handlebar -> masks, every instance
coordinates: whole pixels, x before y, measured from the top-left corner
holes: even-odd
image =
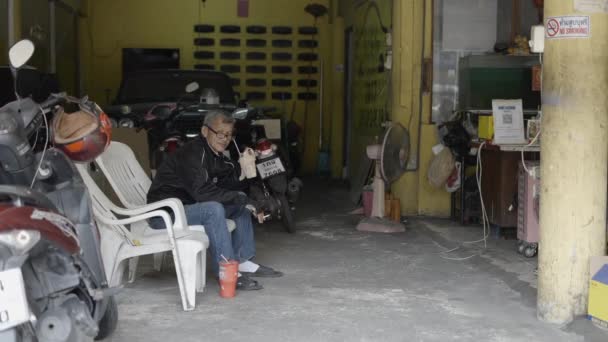
[[[62,93],[51,94],[49,98],[45,101],[40,104],[40,106],[44,109],[50,108],[63,102],[66,101],[67,95],[65,92],[60,92]]]

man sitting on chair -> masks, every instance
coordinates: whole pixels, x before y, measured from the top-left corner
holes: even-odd
[[[237,289],[244,290],[262,290],[262,285],[249,277],[281,277],[282,273],[271,268],[253,262],[255,247],[252,217],[254,212],[259,221],[263,221],[263,213],[255,213],[255,203],[242,190],[247,186],[246,182],[239,181],[241,170],[239,165],[223,154],[231,142],[234,126],[234,119],[220,111],[210,111],[206,115],[200,136],[189,142],[166,158],[158,169],[147,197],[148,203],[154,202],[169,198],[178,198],[183,202],[187,219],[189,225],[203,225],[209,238],[212,261],[212,269],[217,276],[219,269],[219,262],[224,258],[240,261]],[[150,223],[153,229],[161,229],[166,228],[162,220],[153,219]],[[236,228],[232,233],[227,230],[226,217],[236,222]]]

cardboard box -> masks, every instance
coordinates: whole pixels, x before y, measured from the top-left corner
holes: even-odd
[[[595,322],[603,326],[608,326],[608,257],[595,257],[591,258],[590,269],[591,278],[589,291],[588,312],[589,318]]]

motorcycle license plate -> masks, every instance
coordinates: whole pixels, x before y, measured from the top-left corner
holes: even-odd
[[[22,273],[20,268],[15,268],[0,272],[0,332],[29,321],[30,319],[30,312],[25,289]]]
[[[278,174],[285,172],[285,169],[279,157],[277,157],[260,163],[256,165],[259,173],[262,179],[265,179]]]

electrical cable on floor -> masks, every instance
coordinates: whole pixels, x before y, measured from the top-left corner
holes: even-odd
[[[431,239],[434,244],[439,247],[445,250],[439,253],[449,253],[459,249],[460,247],[459,245],[458,247],[451,249],[449,249],[443,246],[434,240]]]
[[[478,243],[484,241],[484,248],[487,248],[487,239],[489,236],[490,229],[489,228],[489,221],[486,210],[481,189],[481,182],[483,173],[483,169],[481,160],[481,156],[482,150],[486,143],[485,141],[480,144],[478,149],[477,156],[477,162],[476,179],[478,187],[480,198],[482,213],[483,234],[483,238],[475,241],[465,241],[461,243],[466,244],[471,244]]]
[[[467,260],[476,256],[477,256],[481,255],[478,253],[473,254],[466,257],[458,258],[452,257],[448,257],[443,254],[446,254],[452,252],[450,251],[447,251],[439,253],[439,256],[443,259],[456,261],[460,261]],[[457,250],[461,248],[460,246],[455,249],[456,250]]]
[[[443,256],[439,256],[442,258],[448,260],[458,261],[462,261],[470,259],[476,256],[479,256],[479,254],[475,254],[467,257],[459,258],[452,258]]]
[[[487,240],[490,231],[489,226],[489,220],[485,206],[481,189],[481,183],[483,172],[481,157],[482,150],[486,143],[485,141],[480,144],[477,152],[476,179],[480,198],[482,214],[483,238],[478,240],[461,242],[461,244],[474,244],[484,241],[484,248],[487,248]],[[521,154],[522,166],[527,173],[534,176],[531,171],[527,169],[524,156],[525,148],[529,147],[535,144],[539,137],[542,129],[539,129],[532,141],[521,148]],[[465,258],[449,258],[441,256],[442,258],[452,260],[466,260],[478,254],[476,254]],[[441,252],[440,254],[453,252],[454,251],[460,249],[460,246],[453,249]],[[541,83],[542,81],[542,54],[539,54],[539,57],[541,65]],[[542,110],[540,110],[539,120],[542,120]],[[466,169],[462,172],[466,172]],[[460,186],[464,186],[464,184]],[[542,89],[542,82],[541,87]]]
[[[461,246],[457,246],[459,247],[456,247],[452,249],[446,250],[442,252],[441,253],[441,254],[446,253],[450,253],[454,251],[458,250],[462,247]]]
[[[477,158],[477,162],[476,179],[480,196],[482,212],[483,238],[478,240],[472,241],[466,241],[460,242],[460,246],[456,247],[452,249],[448,249],[442,246],[433,240],[433,243],[441,248],[446,249],[439,253],[440,257],[444,259],[458,261],[462,261],[467,260],[480,255],[480,253],[476,253],[472,255],[466,257],[458,258],[453,258],[444,256],[443,254],[450,253],[459,250],[466,244],[473,244],[481,242],[484,242],[484,249],[488,248],[487,247],[487,239],[489,236],[490,229],[489,228],[489,221],[485,207],[481,190],[481,182],[483,171],[481,160],[481,152],[486,143],[487,142],[482,142],[478,149]],[[461,171],[466,173],[466,170]],[[464,183],[462,186],[464,187]]]
[[[469,256],[460,258],[450,257],[444,256],[444,254],[450,253],[461,249],[462,245],[456,247],[451,249],[448,249],[435,241],[436,240],[432,240],[433,243],[437,246],[445,250],[441,252],[439,252],[439,256],[444,259],[449,260],[458,261],[462,261],[467,260],[476,256],[481,255],[478,253]]]

